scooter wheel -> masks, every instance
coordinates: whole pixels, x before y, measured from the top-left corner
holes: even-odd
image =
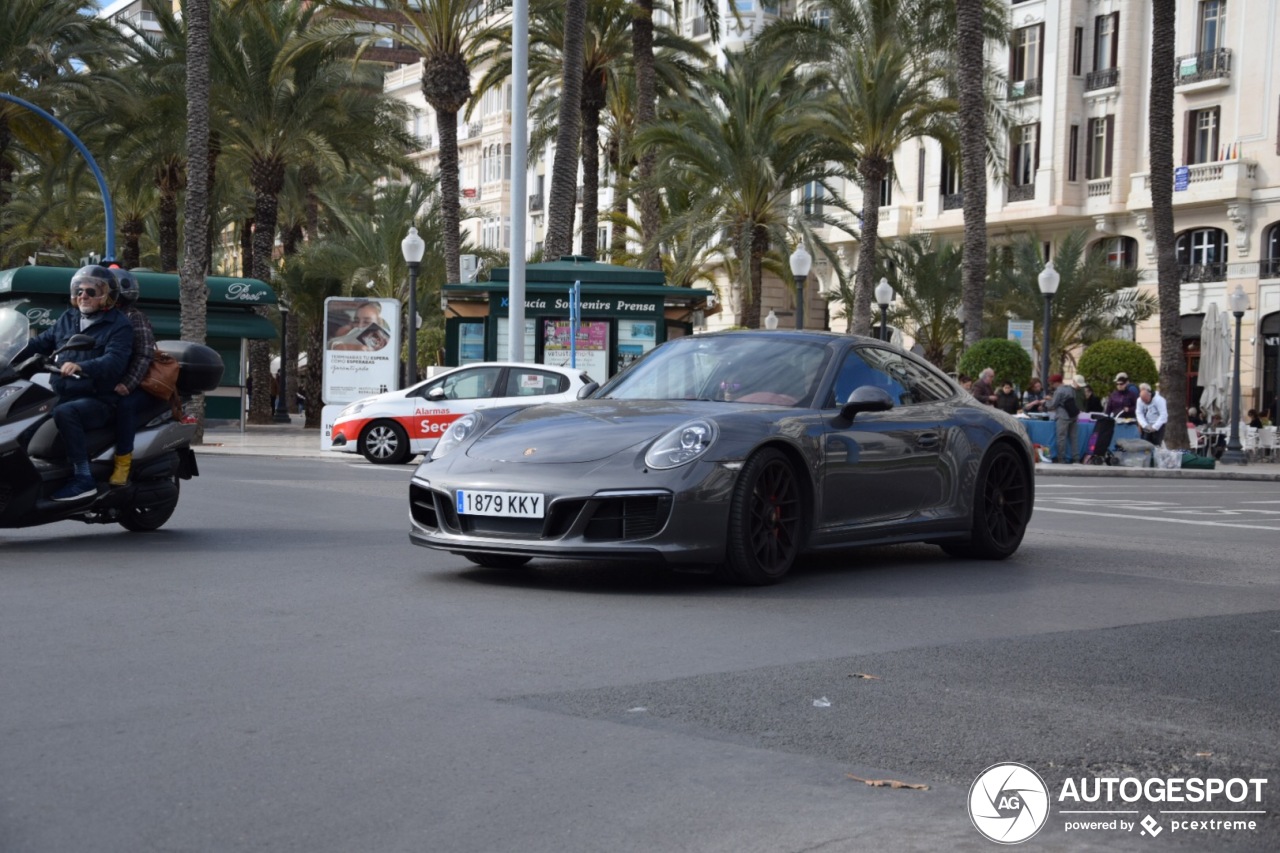
[[[179,499],[179,480],[175,475],[172,479],[172,494],[161,501],[140,506],[136,503],[126,509],[119,521],[120,525],[131,532],[149,532],[157,530],[167,522],[175,510]]]

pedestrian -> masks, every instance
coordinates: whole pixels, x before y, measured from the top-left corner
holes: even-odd
[[[1070,384],[1064,383],[1062,374],[1055,374],[1050,377],[1051,397],[1045,408],[1052,413],[1055,423],[1057,455],[1052,458],[1053,463],[1073,464],[1076,460],[1079,409],[1076,403],[1075,390]]]
[[[1249,409],[1247,415],[1247,426],[1254,429],[1263,429],[1263,423],[1258,413],[1255,409]]]
[[[965,374],[959,374],[957,378],[958,383],[967,391],[972,392],[973,382],[973,378]]]
[[[996,394],[993,385],[995,373],[994,368],[988,367],[981,371],[978,380],[974,382],[972,390],[973,396],[982,403],[995,406]]]
[[[1136,408],[1136,416],[1143,438],[1157,446],[1162,445],[1168,420],[1168,411],[1165,399],[1147,383],[1141,383],[1139,387],[1140,391],[1140,398]]]
[[[1001,384],[999,392],[996,395],[995,407],[1000,410],[1012,415],[1018,412],[1020,403],[1019,396],[1015,391],[1012,382],[1006,380]]]
[[[113,470],[108,482],[111,487],[124,487],[129,481],[138,409],[152,396],[139,387],[151,364],[156,346],[154,332],[148,318],[136,305],[140,292],[138,280],[130,271],[113,266],[110,270],[116,279],[119,292],[117,304],[130,322],[133,330],[133,350],[127,369],[114,390],[120,398],[116,408],[116,441]]]
[[[72,350],[59,354],[55,363],[58,370],[50,382],[60,401],[51,414],[65,445],[67,457],[73,468],[73,477],[49,497],[57,501],[73,501],[95,496],[98,489],[89,462],[86,431],[104,428],[113,421],[120,396],[114,391],[128,365],[133,346],[133,327],[128,318],[115,308],[118,291],[116,279],[106,267],[94,264],[80,268],[73,276],[70,283],[71,309],[64,312],[53,326],[32,339],[12,362],[17,363],[34,352],[49,355],[66,344],[73,335],[84,334],[94,339],[94,346],[87,350]]]
[[[1115,388],[1108,397],[1104,409],[1104,413],[1118,419],[1131,419],[1135,417],[1138,396],[1136,388],[1131,394],[1128,373],[1121,372],[1116,375],[1114,382]]]
[[[1022,397],[1022,411],[1027,414],[1044,412],[1045,394],[1041,379],[1032,379]]]
[[[1083,385],[1084,397],[1084,403],[1081,410],[1088,414],[1097,413],[1102,413],[1104,408],[1103,402],[1088,384]]]

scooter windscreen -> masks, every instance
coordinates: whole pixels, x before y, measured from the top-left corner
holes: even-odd
[[[10,307],[0,307],[0,370],[8,366],[15,356],[25,347],[29,340],[29,321],[26,315]]]

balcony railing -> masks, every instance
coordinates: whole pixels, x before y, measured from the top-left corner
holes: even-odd
[[[1259,277],[1265,279],[1280,278],[1280,258],[1270,258],[1260,261]]]
[[[703,17],[694,17],[692,24],[692,34],[694,38],[709,34],[709,27],[707,19]]]
[[[964,201],[963,192],[948,194],[943,194],[941,206],[943,211],[962,209]]]
[[[1035,185],[1033,181],[1032,183],[1008,186],[1008,190],[1007,201],[1012,202],[1031,200],[1035,198]]]
[[[475,138],[480,136],[482,131],[482,123],[479,121],[468,123],[468,138]]]
[[[1179,283],[1201,283],[1225,281],[1227,274],[1227,262],[1217,262],[1215,263],[1183,265],[1179,265]]]
[[[583,186],[578,186],[576,189],[576,200],[579,204],[583,202],[584,198],[585,191]]]
[[[1009,99],[1012,100],[1030,97],[1036,97],[1042,95],[1042,81],[1039,77],[1020,81],[1008,83]]]
[[[426,150],[437,148],[436,140],[433,134],[421,134],[418,138],[421,149]]]
[[[1089,198],[1105,198],[1110,196],[1112,183],[1111,178],[1096,179],[1089,180],[1087,184],[1087,194]]]
[[[1175,60],[1175,85],[1182,85],[1220,78],[1231,78],[1231,52],[1229,48],[1218,48],[1180,57]]]
[[[1085,91],[1091,91],[1095,90],[1114,87],[1118,85],[1120,68],[1111,68],[1092,72],[1086,75],[1085,86]]]
[[[544,210],[544,196],[541,194],[533,194],[528,197],[528,208],[530,212],[538,212]]]

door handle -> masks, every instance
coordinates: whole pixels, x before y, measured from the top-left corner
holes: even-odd
[[[925,433],[921,433],[917,438],[916,444],[918,448],[930,449],[938,446],[940,442],[940,435],[935,432],[929,432]]]

